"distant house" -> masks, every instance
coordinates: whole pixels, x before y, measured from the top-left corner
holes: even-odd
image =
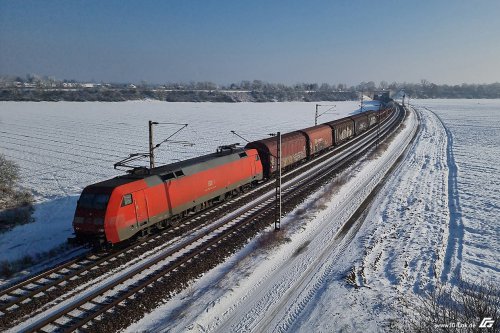
[[[81,87],[86,88],[94,88],[95,85],[92,83],[83,83],[82,82]]]
[[[129,84],[127,87],[131,89],[136,89],[136,86],[133,84]]]

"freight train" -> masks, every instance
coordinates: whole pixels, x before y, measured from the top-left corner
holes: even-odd
[[[262,181],[274,177],[277,170],[277,138],[269,138],[248,143],[244,148],[226,147],[214,153],[150,169],[145,172],[131,173],[87,186],[83,191],[78,201],[73,222],[77,242],[88,242],[99,245],[120,243],[151,232],[154,228],[161,229],[174,224],[183,218],[212,206],[240,193]],[[285,170],[289,169],[351,139],[387,118],[392,111],[392,106],[378,111],[370,111],[281,135],[281,168]]]

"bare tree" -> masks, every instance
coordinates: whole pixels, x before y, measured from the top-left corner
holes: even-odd
[[[12,188],[19,178],[19,167],[13,162],[6,159],[4,155],[0,154],[0,188],[5,189]]]

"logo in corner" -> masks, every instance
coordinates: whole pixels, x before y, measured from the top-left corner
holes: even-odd
[[[495,321],[491,319],[493,318],[488,317],[484,317],[479,326],[479,328],[491,328],[493,326],[494,322]]]

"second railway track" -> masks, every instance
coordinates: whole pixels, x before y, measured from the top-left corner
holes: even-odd
[[[209,225],[202,224],[191,236],[180,242],[165,244],[164,249],[153,248],[159,253],[121,270],[121,274],[116,274],[95,284],[91,291],[81,292],[69,299],[63,300],[44,312],[31,318],[28,322],[11,328],[17,331],[69,331],[90,329],[90,322],[111,312],[119,312],[129,300],[137,298],[148,290],[154,289],[154,284],[160,282],[168,277],[175,281],[174,275],[181,276],[183,270],[194,264],[194,259],[201,259],[207,252],[217,253],[216,248],[225,247],[231,238],[237,238],[244,233],[243,230],[257,224],[273,213],[273,192],[268,189],[257,188],[246,195],[238,197],[237,201],[256,193],[267,192],[225,217]],[[325,180],[341,166],[367,150],[374,144],[379,136],[374,130],[350,144],[348,148],[336,153],[333,157],[322,157],[307,167],[302,165],[299,169],[311,169],[298,175],[299,170],[292,173],[283,187],[283,199],[285,207],[301,199]],[[20,297],[21,301],[13,301],[7,305],[11,308],[23,307],[22,302],[76,277],[89,274],[96,265],[110,265],[122,255],[135,251],[131,249],[125,249],[117,255],[100,257],[96,255],[95,262],[79,268],[76,262],[68,262],[60,273],[50,272],[44,273],[46,278],[52,274],[69,277],[56,284],[57,278],[37,290],[34,281],[26,281],[20,290],[33,288],[29,296]],[[384,135],[392,129],[402,115],[401,110],[383,125],[380,134]],[[143,242],[141,246],[153,243],[159,235]],[[205,216],[211,213],[203,213],[198,218]],[[7,295],[14,290],[8,290]],[[232,201],[225,204],[230,206]]]

